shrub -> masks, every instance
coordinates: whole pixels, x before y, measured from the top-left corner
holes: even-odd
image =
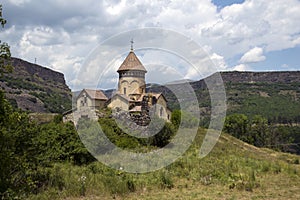
[[[166,172],[164,171],[160,173],[161,188],[166,189],[164,188],[170,189],[174,187],[174,184],[172,178],[171,180],[171,176]]]

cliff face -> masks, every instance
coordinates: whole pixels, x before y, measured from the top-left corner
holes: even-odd
[[[18,58],[12,58],[12,64],[14,68],[13,72],[11,75],[15,77],[24,78],[33,82],[38,83],[43,83],[47,82],[54,83],[56,82],[58,85],[63,86],[65,90],[70,90],[66,84],[64,78],[64,74],[52,70],[39,65],[28,62]]]
[[[237,84],[247,84],[247,83],[251,84],[258,83],[279,84],[285,84],[300,83],[300,71],[285,71],[263,72],[243,72],[233,71],[231,72],[220,72],[220,74],[225,85],[230,83]],[[204,79],[198,81],[190,82],[193,88],[202,89],[206,88],[206,85]]]
[[[50,112],[61,113],[71,108],[71,91],[66,84],[63,74],[41,66],[22,60],[18,58],[12,58],[13,72],[8,74],[4,74],[0,79],[0,85],[3,90],[5,90],[7,98],[9,99],[14,106],[26,111],[33,112]]]
[[[236,83],[260,83],[258,82],[265,83],[284,83],[286,84],[300,82],[300,71],[286,71],[266,72],[239,72],[236,71],[232,72],[221,72],[221,74],[222,78],[225,83],[231,83],[229,82]]]

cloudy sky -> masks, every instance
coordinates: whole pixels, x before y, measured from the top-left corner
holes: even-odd
[[[300,0],[182,0],[178,1],[168,0],[106,0],[102,1],[96,0],[75,0],[71,1],[53,0],[5,0],[0,4],[3,4],[3,16],[7,19],[8,23],[0,33],[0,39],[9,43],[13,56],[32,62],[36,60],[38,64],[64,73],[68,85],[73,89],[77,89],[78,79],[89,57],[96,50],[101,54],[99,47],[113,36],[136,29],[148,27],[156,27],[177,32],[196,42],[207,54],[218,70],[248,70],[255,71],[278,70],[300,70],[299,58],[300,52]],[[147,81],[152,82],[167,82],[182,78],[197,80],[202,78],[198,73],[194,73],[190,70],[180,70],[188,65],[180,57],[164,52],[140,50],[137,54],[142,62],[146,63],[148,72]],[[110,70],[106,70],[107,77],[110,77],[110,81],[97,86],[104,88],[114,87],[117,79],[116,69],[126,54],[122,49],[123,54],[114,58],[114,62],[110,63]],[[130,50],[130,34],[125,34],[122,43],[127,45]],[[185,42],[178,40],[174,40],[173,44],[180,48],[184,47]],[[135,39],[135,49],[142,43],[141,39]],[[85,88],[90,85],[81,82]],[[94,74],[94,71],[84,70]],[[153,71],[160,72],[153,75]],[[96,74],[95,80],[99,80]]]

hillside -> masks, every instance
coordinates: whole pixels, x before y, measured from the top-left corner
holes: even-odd
[[[71,108],[71,92],[65,82],[64,76],[62,73],[56,72],[52,70],[17,58],[12,58],[13,72],[0,77],[0,85],[2,89],[6,91],[6,96],[14,107],[19,108],[25,111],[34,112],[49,113],[47,112],[56,113],[61,113]]]
[[[247,114],[251,116],[257,115],[261,115],[273,123],[279,123],[283,124],[294,123],[300,123],[300,71],[293,72],[221,72],[221,75],[224,82],[226,93],[228,109],[227,114],[236,113],[240,113]],[[202,113],[202,116],[207,117],[210,115],[210,101],[209,92],[206,87],[205,80],[194,81],[189,83],[193,88],[197,96]],[[183,88],[183,84],[173,84],[165,86],[152,85],[148,90],[155,92],[162,92],[166,97],[169,103],[170,109],[179,109],[178,101],[173,93],[167,87]]]
[[[251,129],[251,120],[258,115],[267,120],[266,124],[265,132],[269,137],[270,144],[263,144],[278,150],[300,154],[300,133],[300,71],[296,72],[221,72],[226,92],[227,104],[227,117],[236,114],[240,114],[245,116],[248,129]],[[189,83],[193,88],[197,96],[201,114],[201,118],[200,125],[205,127],[209,126],[211,109],[210,95],[204,80],[194,81]],[[185,95],[184,84],[173,84],[164,86],[152,85],[148,89],[148,91],[161,92],[166,96],[169,105],[171,109],[179,109],[179,102],[188,102],[188,94]],[[176,88],[184,99],[177,99],[169,88]],[[237,133],[240,139],[246,136],[241,133]],[[250,134],[249,130],[246,134]]]
[[[138,200],[147,199],[151,200],[156,199],[160,200],[167,199],[276,199],[299,199],[300,195],[299,189],[300,185],[300,173],[299,156],[276,152],[268,149],[260,149],[240,141],[229,135],[223,133],[218,142],[212,151],[207,157],[200,159],[198,155],[206,130],[200,129],[192,146],[183,156],[167,167],[156,171],[143,174],[132,174],[112,169],[98,162],[94,162],[84,166],[74,166],[68,163],[56,163],[53,172],[57,174],[52,178],[53,183],[45,190],[37,195],[33,195],[28,199],[67,199],[71,200],[90,199],[134,199]],[[84,176],[84,183],[80,180]],[[58,189],[61,184],[63,189]]]
[[[3,151],[0,152],[1,160],[6,161],[1,163],[0,184],[0,197],[4,199],[124,199],[279,199],[299,199],[300,175],[300,156],[275,151],[265,148],[258,148],[243,142],[223,132],[220,138],[209,155],[202,159],[199,156],[199,150],[206,134],[207,129],[199,128],[196,137],[187,151],[170,165],[156,171],[142,174],[136,173],[128,173],[108,167],[94,160],[84,147],[73,124],[69,123],[62,123],[60,117],[55,117],[52,122],[39,124],[33,123],[29,116],[23,113],[13,111],[0,93],[0,103],[5,112],[0,112],[2,140],[0,140]],[[168,136],[172,136],[175,132],[176,123],[172,124],[168,123],[159,133],[150,138],[137,138],[129,135],[122,131],[115,120],[111,116],[111,110],[103,110],[106,115],[99,119],[102,129],[110,140],[119,147],[138,153],[143,153],[156,150],[167,142],[173,143]],[[17,90],[11,84],[24,84],[20,88],[21,94],[25,93],[38,95],[55,88],[49,86],[62,84],[49,79],[38,72],[32,75],[21,67],[22,74],[4,78],[6,87],[10,85],[11,91]],[[239,97],[244,95],[245,91],[240,91],[242,87],[256,94],[264,88],[268,88],[259,97],[269,98],[264,93],[270,95],[277,94],[278,90],[285,90],[286,83],[276,83],[276,87],[265,83],[254,87],[252,91],[248,89],[248,83],[234,83],[229,84],[237,87],[234,96]],[[210,101],[204,82],[193,82],[202,109]],[[94,127],[83,121],[82,127],[86,129],[81,136],[87,136],[90,141],[95,142]],[[188,123],[184,135],[179,136],[178,141],[189,142],[184,139],[189,132]],[[115,163],[115,167],[122,170],[122,163]],[[172,93],[163,88],[161,90],[171,97]],[[148,89],[159,89],[159,86],[153,86]],[[209,106],[206,110],[202,110],[203,113],[209,113]],[[106,154],[109,148],[98,153]],[[96,141],[102,138],[96,135]],[[30,78],[24,80],[20,77]],[[122,157],[125,162],[127,157]],[[183,85],[177,85],[178,89]],[[177,106],[175,100],[173,105]],[[225,83],[227,88],[229,83]]]

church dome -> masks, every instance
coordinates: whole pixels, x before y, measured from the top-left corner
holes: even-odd
[[[132,49],[125,59],[117,71],[118,72],[124,71],[135,70],[142,71],[146,73],[147,72],[145,68],[137,57],[135,53],[134,53]]]

